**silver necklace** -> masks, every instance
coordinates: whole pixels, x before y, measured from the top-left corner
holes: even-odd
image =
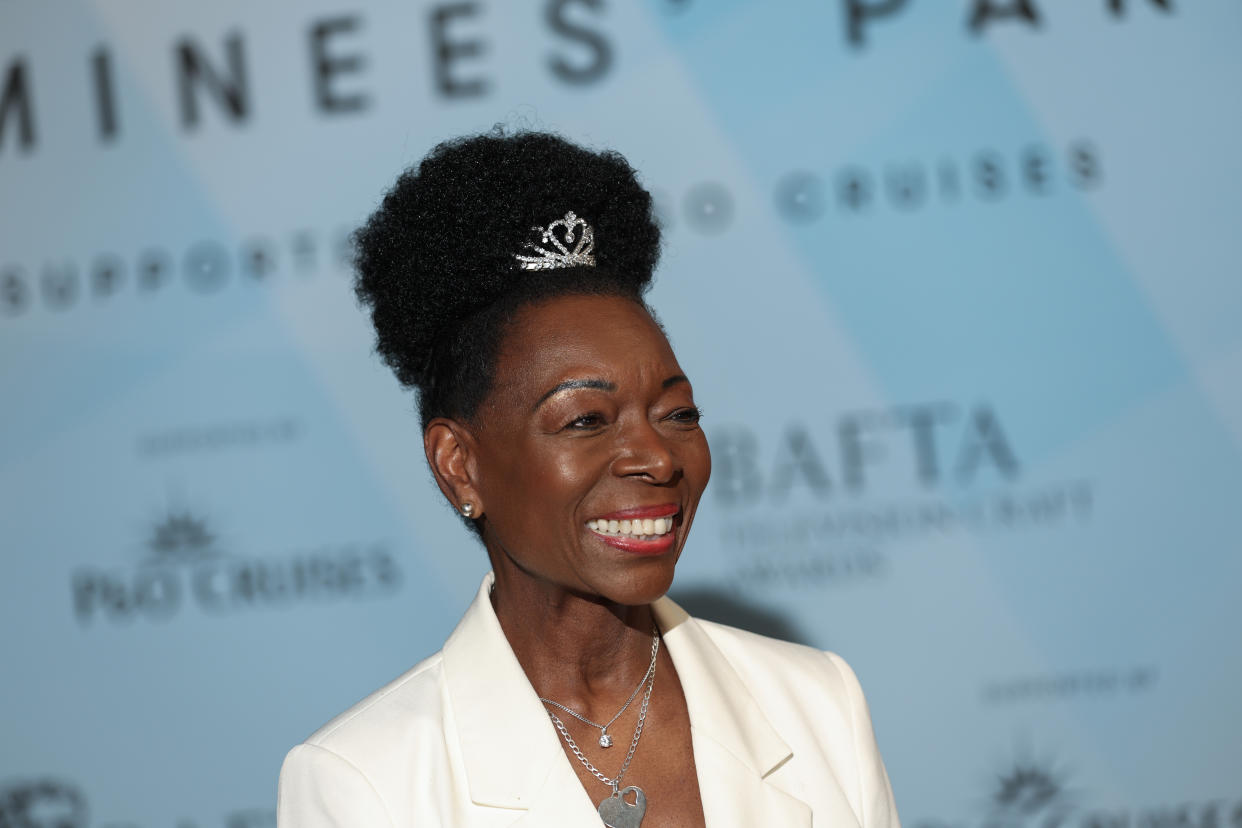
[[[659,635],[657,629],[654,634],[652,662],[644,679],[646,687],[640,707],[638,718],[630,747],[618,773],[614,778],[607,777],[586,757],[568,731],[564,723],[555,713],[548,711],[549,717],[568,745],[571,751],[592,775],[611,788],[610,794],[598,803],[597,810],[604,824],[610,828],[639,828],[647,807],[647,799],[641,788],[632,785],[621,789],[620,784],[632,760],[641,736],[654,686],[654,670],[659,642]],[[635,800],[632,805],[625,797],[634,793]],[[561,705],[554,703],[559,708],[566,709]]]
[[[613,739],[607,731],[625,712],[632,703],[641,689],[648,684],[655,671],[659,642],[659,635],[657,630],[653,630],[653,638],[650,663],[646,673],[620,709],[607,723],[602,725],[588,718],[574,710],[549,698],[539,697],[541,702],[555,707],[581,721],[600,730],[601,734],[598,743],[602,748],[609,748],[613,743]]]

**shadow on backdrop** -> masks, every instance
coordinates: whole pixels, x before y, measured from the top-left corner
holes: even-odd
[[[702,587],[670,591],[669,596],[692,616],[736,627],[770,637],[803,644],[807,643],[800,631],[787,615],[775,611],[771,608],[747,602],[731,591]]]

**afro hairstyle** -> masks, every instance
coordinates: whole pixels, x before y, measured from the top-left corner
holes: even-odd
[[[493,386],[495,363],[504,334],[520,307],[558,296],[580,294],[618,295],[643,305],[659,254],[660,238],[649,193],[638,183],[634,169],[617,152],[588,150],[553,134],[525,131],[507,134],[499,127],[489,133],[439,143],[417,166],[401,174],[378,208],[354,235],[355,294],[369,310],[376,332],[376,349],[404,386],[417,389],[422,428],[437,416],[471,421]],[[515,258],[535,232],[572,211],[589,223],[594,231],[596,265],[546,270],[522,270]]]

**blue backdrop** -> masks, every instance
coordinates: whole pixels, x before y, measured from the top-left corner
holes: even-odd
[[[1242,7],[1229,0],[801,0],[600,0],[137,3],[10,0],[0,7],[0,533],[5,575],[0,581],[0,825],[247,827],[272,825],[276,775],[283,752],[332,715],[439,647],[473,594],[487,562],[429,482],[411,398],[371,353],[372,334],[350,291],[344,240],[399,172],[439,140],[502,122],[544,128],[627,155],[657,195],[668,241],[653,298],[703,404],[716,467],[674,590],[692,610],[841,652],[861,675],[907,828],[1029,826],[1242,828],[1242,563],[1237,526],[1242,497]]]

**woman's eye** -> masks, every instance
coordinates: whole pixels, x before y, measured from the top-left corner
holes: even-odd
[[[670,415],[670,419],[681,424],[694,425],[699,423],[702,417],[702,413],[700,409],[696,407],[689,407],[676,410]]]
[[[587,430],[596,428],[604,424],[604,418],[599,413],[592,413],[578,417],[569,423],[567,428],[578,430]]]

